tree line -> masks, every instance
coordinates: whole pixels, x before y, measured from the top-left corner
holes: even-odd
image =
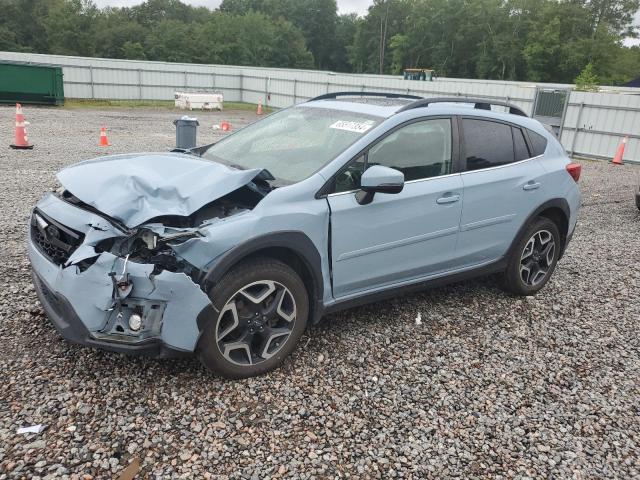
[[[638,36],[632,19],[640,7],[640,0],[373,0],[366,15],[339,14],[335,0],[223,0],[218,10],[189,6],[177,0],[149,0],[132,7],[99,9],[91,0],[0,0],[0,50],[116,58],[296,68],[313,68],[345,72],[398,74],[408,67],[433,68],[439,76],[572,83],[585,67],[604,84],[620,84],[640,75],[640,47],[624,47],[623,40]]]

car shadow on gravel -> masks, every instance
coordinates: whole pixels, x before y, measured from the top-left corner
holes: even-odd
[[[438,309],[449,308],[453,305],[469,305],[479,298],[513,298],[510,294],[506,293],[500,288],[498,275],[490,275],[445,285],[403,294],[362,306],[349,309],[325,316],[313,330],[318,331],[330,328],[335,334],[344,329],[349,329],[352,323],[371,326],[397,321],[414,323],[416,316],[420,313],[422,322],[427,323],[429,319],[429,309]]]

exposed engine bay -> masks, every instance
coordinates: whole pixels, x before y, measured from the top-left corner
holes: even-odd
[[[195,267],[177,256],[172,247],[180,244],[188,239],[202,237],[200,229],[218,220],[243,213],[252,209],[272,190],[269,184],[261,178],[256,178],[255,181],[205,205],[188,216],[166,215],[153,218],[138,227],[130,228],[118,220],[108,216],[82,201],[67,190],[62,189],[55,193],[61,200],[100,216],[115,226],[122,234],[101,240],[94,245],[95,254],[108,252],[119,257],[126,257],[128,261],[155,265],[153,274],[157,274],[164,270],[175,272],[182,272],[192,276]],[[92,264],[91,259],[80,260],[77,264],[82,271]]]

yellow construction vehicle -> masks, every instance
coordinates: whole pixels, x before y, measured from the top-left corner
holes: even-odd
[[[403,72],[403,76],[405,80],[433,81],[435,77],[435,70],[422,68],[406,68]]]

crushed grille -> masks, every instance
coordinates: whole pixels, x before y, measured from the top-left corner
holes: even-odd
[[[83,234],[58,223],[37,210],[32,215],[30,232],[32,240],[40,252],[42,253],[54,263],[58,265],[63,265],[80,245],[84,238]]]

